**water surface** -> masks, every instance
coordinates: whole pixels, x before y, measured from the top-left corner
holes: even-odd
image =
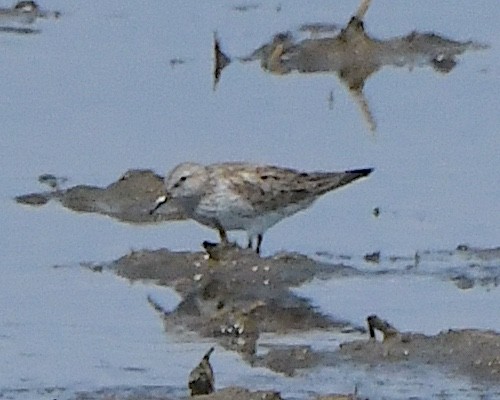
[[[386,68],[369,79],[363,89],[378,125],[375,134],[369,131],[348,91],[332,74],[276,76],[264,72],[257,63],[234,62],[224,70],[216,91],[212,88],[212,36],[217,31],[225,52],[234,57],[246,56],[280,32],[297,29],[304,23],[324,22],[344,25],[358,5],[351,1],[263,3],[244,12],[233,8],[244,3],[234,1],[118,2],[83,2],[45,1],[42,7],[63,13],[58,20],[38,20],[31,27],[41,30],[37,35],[0,34],[3,77],[0,81],[0,115],[2,126],[0,193],[2,253],[0,257],[0,392],[8,398],[54,398],[45,388],[64,388],[57,396],[70,398],[75,392],[103,387],[153,385],[183,394],[186,377],[210,343],[178,343],[175,335],[167,335],[145,298],[158,290],[153,284],[131,286],[113,276],[80,269],[78,262],[114,260],[132,249],[168,247],[175,250],[197,250],[202,241],[216,239],[215,233],[189,221],[154,227],[129,226],[103,217],[72,213],[55,204],[33,209],[16,204],[12,197],[40,189],[36,178],[44,172],[69,177],[68,184],[108,185],[129,168],[151,168],[162,173],[182,161],[213,162],[239,160],[276,164],[309,171],[373,166],[376,170],[367,180],[322,198],[314,207],[279,224],[266,234],[263,249],[265,256],[283,249],[310,254],[328,252],[358,257],[377,250],[386,255],[413,256],[417,251],[451,249],[462,243],[477,247],[494,247],[500,244],[500,191],[498,94],[500,90],[500,12],[496,1],[439,3],[425,0],[416,4],[374,1],[365,18],[365,29],[380,40],[408,34],[413,30],[435,32],[457,41],[473,40],[490,45],[488,50],[465,53],[450,74],[439,74],[429,67],[409,69]],[[454,326],[500,329],[494,313],[499,297],[498,287],[463,292],[437,278],[405,278],[397,284],[381,277],[371,281],[368,292],[356,279],[321,284],[309,294],[324,311],[361,323],[368,313],[377,312],[403,330],[413,329],[431,333]],[[272,388],[296,395],[309,376],[294,381],[243,365],[236,356],[218,349],[213,360],[220,385],[241,384],[244,378],[249,385]],[[386,391],[369,384],[364,393],[388,398],[415,397],[422,389],[417,383],[401,392],[406,383],[395,380]],[[475,398],[474,386],[450,380],[430,388],[433,396],[449,389],[455,398]],[[310,390],[350,391],[354,382],[367,378],[362,371],[348,382],[331,385],[320,370]],[[371,309],[361,305],[376,299],[381,287],[396,294],[394,298],[376,300]],[[167,305],[175,306],[176,297],[165,290],[159,290]],[[380,207],[380,217],[372,216],[373,207]],[[330,91],[333,95],[333,109],[329,105]],[[420,318],[406,318],[415,311]]]

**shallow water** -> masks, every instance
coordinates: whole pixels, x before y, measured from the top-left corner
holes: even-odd
[[[418,251],[454,248],[462,242],[476,247],[494,247],[500,244],[500,192],[498,95],[500,88],[500,13],[496,0],[473,4],[468,1],[453,2],[453,13],[447,4],[424,0],[415,5],[374,1],[365,18],[366,32],[380,39],[407,34],[414,30],[436,32],[455,40],[473,40],[490,45],[488,50],[464,53],[451,73],[440,75],[430,68],[383,69],[368,80],[363,90],[379,127],[371,134],[347,90],[332,74],[274,76],[263,71],[258,64],[234,62],[224,70],[216,91],[212,89],[212,35],[217,30],[224,51],[234,57],[246,56],[281,31],[298,29],[303,23],[326,22],[344,25],[358,5],[350,1],[317,1],[312,5],[296,1],[260,5],[243,13],[232,8],[242,2],[153,2],[149,8],[139,1],[119,2],[82,2],[46,1],[40,6],[63,14],[58,20],[41,20],[28,27],[41,30],[37,35],[0,34],[3,78],[0,82],[0,116],[2,123],[0,194],[1,219],[0,296],[0,398],[55,398],[46,388],[61,388],[57,398],[71,398],[76,392],[104,387],[153,385],[166,388],[166,393],[184,393],[187,374],[211,344],[198,342],[180,343],[177,335],[165,335],[158,317],[145,301],[147,294],[158,293],[168,308],[175,306],[176,295],[151,285],[132,285],[109,274],[94,274],[77,266],[81,262],[103,262],[144,247],[198,250],[202,241],[215,239],[215,233],[188,221],[153,227],[130,226],[99,216],[75,214],[55,204],[36,209],[16,205],[12,197],[39,189],[37,178],[42,172],[69,177],[68,184],[108,185],[129,168],[151,168],[162,173],[183,160],[210,162],[242,160],[319,170],[372,166],[377,170],[368,179],[321,199],[311,209],[277,225],[266,234],[262,251],[268,256],[282,249],[313,255],[320,251],[360,257],[373,251],[411,257]],[[362,325],[368,313],[376,312],[401,329],[433,333],[452,327],[500,328],[494,312],[500,302],[498,286],[461,291],[429,270],[429,276],[379,277],[314,283],[302,289],[324,311]],[[296,397],[307,391],[349,391],[367,376],[353,377],[331,385],[324,372],[294,380],[243,365],[237,356],[217,349],[214,359],[218,385],[242,384],[277,389]],[[399,381],[362,387],[362,393],[380,398],[422,396],[423,374],[411,388]],[[430,395],[446,397],[447,386],[455,398],[474,398],[478,393],[471,384],[449,379],[429,390]],[[380,217],[372,216],[373,207],[380,207]],[[327,101],[332,90],[334,102],[331,110]],[[458,265],[446,259],[444,268]],[[172,58],[185,61],[171,66]]]
[[[433,335],[447,329],[464,329],[470,327],[500,331],[500,322],[495,304],[500,304],[500,291],[497,287],[490,290],[481,286],[466,290],[459,290],[450,281],[438,281],[434,277],[408,276],[391,276],[383,275],[376,277],[364,277],[325,281],[315,281],[295,290],[300,295],[314,299],[312,303],[325,312],[341,319],[347,319],[356,325],[364,325],[367,316],[373,314],[382,315],[400,330],[418,332]],[[423,314],[422,310],[432,311]]]

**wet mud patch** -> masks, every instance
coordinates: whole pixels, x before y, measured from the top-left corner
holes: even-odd
[[[51,190],[20,195],[15,198],[18,203],[31,206],[41,206],[53,200],[60,202],[64,207],[77,212],[97,213],[109,216],[123,222],[143,224],[168,220],[176,220],[185,218],[177,208],[166,205],[153,215],[149,213],[158,197],[163,194],[163,178],[150,170],[131,169],[127,171],[114,182],[104,188],[90,185],[77,185],[66,189],[62,188],[60,182],[64,183],[64,178],[59,178],[49,174],[44,174],[39,177],[39,182],[49,186]]]
[[[385,337],[382,342],[369,337],[368,329],[323,314],[312,305],[308,299],[296,295],[291,289],[315,279],[336,279],[371,274],[341,263],[337,264],[322,263],[298,254],[284,253],[265,258],[260,257],[251,250],[231,246],[221,248],[215,260],[206,253],[172,252],[166,249],[133,252],[108,265],[100,266],[132,281],[143,280],[174,288],[183,298],[175,309],[167,310],[162,307],[160,298],[149,297],[149,301],[162,319],[167,333],[195,332],[205,338],[210,338],[226,349],[237,352],[250,366],[267,368],[288,376],[294,376],[299,372],[349,363],[355,368],[378,365],[399,365],[403,371],[408,367],[408,375],[417,366],[432,366],[452,374],[466,376],[479,382],[497,382],[500,378],[500,336],[497,332],[469,329],[444,331],[433,337],[411,332],[401,333],[389,324],[378,324],[374,328],[382,331]],[[330,349],[316,349],[313,345],[295,344],[267,344],[262,352],[262,334],[282,335],[323,330],[325,335],[342,333],[345,340],[339,347],[336,342]],[[356,340],[361,335],[366,335],[366,339]]]
[[[178,396],[161,394],[161,388],[141,388],[129,389],[111,388],[95,392],[81,392],[73,399],[78,400],[97,400],[110,399],[133,400],[172,400],[189,398],[186,396]],[[193,398],[201,400],[280,400],[284,399],[279,392],[268,390],[250,390],[242,387],[232,386],[227,387],[206,395],[198,395]],[[354,394],[347,394],[345,395],[338,394],[316,397],[308,397],[305,399],[318,400],[361,400],[362,398],[358,397]]]
[[[401,276],[405,275],[426,276],[432,276],[442,280],[453,282],[457,288],[465,290],[477,287],[483,287],[487,289],[494,289],[500,285],[500,247],[484,248],[475,247],[460,243],[454,250],[431,250],[417,251],[411,255],[403,255],[385,254],[379,251],[370,252],[361,257],[356,255],[338,254],[326,252],[317,252],[314,258],[331,264],[339,262],[356,265],[356,270],[366,275],[388,275]]]
[[[404,368],[410,365],[435,366],[443,368],[448,372],[470,377],[474,380],[482,382],[491,382],[500,385],[500,334],[496,332],[470,329],[456,330],[447,330],[435,335],[431,336],[410,332],[400,332],[386,321],[381,320],[376,316],[368,316],[368,323],[370,330],[370,339],[354,341],[342,344],[338,352],[348,360],[374,366],[386,364],[396,364]],[[383,341],[376,341],[374,333],[375,329],[382,332]]]
[[[215,260],[203,252],[195,253],[178,253],[165,250],[133,252],[107,266],[117,274],[130,280],[152,280],[161,285],[172,287],[181,295],[182,300],[174,310],[164,310],[161,305],[161,299],[149,298],[149,302],[161,315],[167,332],[183,329],[196,332],[203,337],[212,338],[225,348],[239,353],[250,364],[266,362],[256,356],[257,341],[263,331],[282,335],[295,331],[308,331],[317,329],[360,330],[365,329],[352,327],[347,321],[339,321],[324,315],[314,308],[309,301],[293,293],[290,289],[316,278],[324,279],[335,276],[345,276],[356,274],[356,270],[341,264],[335,265],[319,263],[304,256],[287,253],[266,258],[261,258],[251,250],[230,246],[219,250],[219,259]]]

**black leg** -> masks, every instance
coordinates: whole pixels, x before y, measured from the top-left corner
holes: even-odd
[[[248,242],[247,247],[248,249],[252,249],[252,237],[249,236],[248,238]]]
[[[258,234],[257,237],[257,241],[256,250],[257,254],[260,254],[260,248],[262,243],[263,237],[263,235],[262,234]]]
[[[217,226],[217,229],[219,233],[220,239],[222,244],[226,244],[230,243],[228,241],[227,235],[225,231],[221,226]]]

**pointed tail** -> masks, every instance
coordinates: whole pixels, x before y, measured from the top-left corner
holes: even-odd
[[[348,184],[354,181],[367,176],[375,169],[372,168],[366,168],[362,169],[358,169],[341,172],[321,173],[317,173],[316,178],[316,188],[318,195],[324,194],[332,190],[339,188]]]
[[[371,168],[366,168],[364,169],[358,169],[346,171],[342,173],[340,173],[340,177],[339,186],[342,186],[358,179],[364,177],[368,176],[375,169]]]

